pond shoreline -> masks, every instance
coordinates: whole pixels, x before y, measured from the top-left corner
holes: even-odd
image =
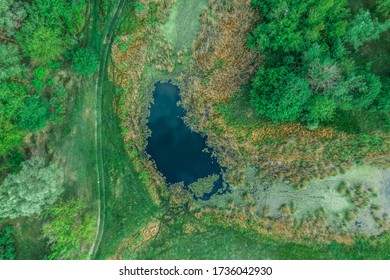
[[[180,104],[181,97],[179,87],[170,81],[166,82],[158,82],[154,84],[153,99],[148,119],[147,126],[151,133],[147,140],[146,151],[154,162],[157,170],[162,173],[165,178],[167,183],[172,184],[183,182],[185,188],[193,194],[195,199],[207,200],[223,188],[223,179],[222,175],[223,171],[216,158],[204,151],[210,149],[206,143],[206,138],[202,135],[193,131],[183,120],[186,113],[185,109]],[[219,175],[209,190],[200,195],[196,196],[193,191],[188,188],[188,186],[211,175]]]

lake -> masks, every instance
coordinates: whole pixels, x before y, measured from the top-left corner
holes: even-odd
[[[192,131],[184,122],[185,110],[177,104],[180,100],[180,91],[178,87],[169,82],[165,83],[159,82],[155,84],[155,89],[153,94],[154,102],[151,108],[148,126],[152,133],[148,139],[147,152],[155,162],[158,170],[165,176],[167,183],[171,184],[183,182],[185,187],[198,199],[208,200],[211,196],[220,191],[223,187],[221,172],[221,168],[217,161],[211,154],[205,151],[207,148],[205,137]],[[202,195],[195,195],[191,188],[187,188],[199,179],[207,177],[214,174],[219,176],[210,190]]]

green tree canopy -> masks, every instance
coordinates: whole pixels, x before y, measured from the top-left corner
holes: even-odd
[[[23,138],[25,134],[20,128],[8,121],[0,118],[0,156],[4,156],[11,150],[16,147],[20,146],[23,142]]]
[[[252,0],[254,8],[261,13],[263,19],[259,25],[248,37],[248,44],[250,48],[263,52],[266,60],[252,80],[250,94],[251,103],[259,114],[270,119],[275,122],[282,121],[305,121],[313,127],[324,121],[330,120],[338,110],[356,110],[367,109],[377,100],[381,100],[382,85],[379,77],[371,73],[368,65],[363,65],[356,61],[356,55],[351,52],[348,47],[358,48],[365,42],[379,37],[381,33],[390,28],[390,21],[382,24],[376,19],[372,19],[370,12],[361,10],[353,19],[346,0],[339,1],[333,0]]]
[[[28,10],[29,14],[34,15],[39,15],[48,27],[56,29],[59,28],[64,32],[68,32],[73,33],[79,28],[80,28],[84,20],[83,17],[83,13],[86,6],[85,0],[73,0],[69,1],[61,0],[33,0],[31,4],[28,6]]]
[[[390,0],[376,0],[377,4],[377,9],[378,13],[383,15],[385,17],[389,18],[390,16]]]
[[[26,97],[28,92],[28,88],[20,83],[12,82],[7,83],[5,82],[0,82],[0,156],[4,156],[13,148],[18,146],[22,144],[22,139],[25,134],[17,125],[16,122],[24,105],[24,101]]]
[[[26,11],[24,7],[23,2],[19,1],[11,0],[0,0],[0,33],[8,37],[13,37],[18,29],[21,27],[23,21],[27,15]]]
[[[310,97],[312,93],[306,80],[289,73],[287,67],[280,67],[278,68],[262,68],[258,71],[253,83],[251,94],[251,101],[257,112],[269,118],[274,121],[294,121],[298,120],[306,102]]]
[[[389,116],[390,112],[390,78],[387,78],[383,84],[382,91],[380,95],[377,98],[376,106],[379,111]],[[389,126],[390,124],[390,117],[389,119]]]
[[[61,172],[57,165],[53,164],[45,166],[43,159],[35,157],[30,160],[23,163],[21,171],[17,174],[12,174],[8,175],[0,186],[0,217],[7,217],[14,218],[22,216],[29,216],[40,213],[47,207],[55,202],[57,198],[63,191],[62,181],[63,181]]]
[[[336,105],[335,102],[327,97],[323,96],[316,96],[310,100],[307,105],[308,114],[307,115],[307,119],[310,124],[316,126],[321,122],[331,120],[333,117],[336,109]]]
[[[249,46],[253,49],[257,48],[262,51],[267,50],[273,51],[298,52],[303,50],[305,44],[321,40],[324,38],[334,38],[338,36],[342,36],[345,32],[347,25],[346,17],[350,11],[346,7],[347,0],[253,0],[252,4],[262,15],[264,19],[260,25],[249,35],[248,40]]]
[[[28,21],[21,29],[21,37],[19,38],[21,46],[25,54],[29,56],[34,60],[40,63],[44,64],[60,59],[63,53],[67,47],[67,43],[64,39],[60,29],[58,28],[50,28],[43,25],[36,25]]]
[[[18,46],[14,44],[0,44],[0,82],[12,78],[20,78],[26,71],[26,67],[22,63],[22,55],[20,54]]]
[[[380,23],[376,18],[373,19],[370,12],[366,10],[360,10],[355,16],[349,25],[348,30],[345,36],[345,41],[351,44],[356,50],[366,42],[379,38],[381,33],[382,33],[390,28],[390,20],[384,23]]]

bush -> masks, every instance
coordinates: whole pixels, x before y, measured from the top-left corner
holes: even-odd
[[[32,131],[36,131],[42,129],[46,124],[50,117],[49,106],[48,101],[36,95],[28,97],[25,101],[25,105],[22,109],[20,113],[20,117],[18,122],[18,126],[23,129]]]
[[[73,62],[72,67],[76,72],[77,74],[86,76],[93,73],[97,71],[98,67],[98,57],[94,51],[90,48],[80,48],[74,53],[73,58]]]
[[[51,220],[43,227],[43,235],[48,238],[51,246],[51,253],[49,256],[50,259],[78,259],[87,258],[88,254],[89,243],[93,240],[94,232],[94,227],[93,218],[86,213],[87,206],[85,202],[73,199],[69,201],[57,203],[52,207],[47,210],[46,214]]]

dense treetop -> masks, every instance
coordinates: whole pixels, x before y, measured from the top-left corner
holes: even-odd
[[[321,122],[331,120],[337,110],[357,110],[369,108],[379,99],[386,106],[390,99],[382,97],[389,94],[382,85],[382,79],[370,71],[370,65],[361,65],[354,57],[362,45],[369,41],[378,39],[382,33],[390,28],[390,21],[381,22],[366,10],[361,10],[353,16],[348,8],[346,0],[298,0],[294,1],[278,0],[252,0],[253,7],[263,16],[261,23],[249,34],[248,41],[249,47],[265,54],[266,60],[263,66],[259,69],[252,82],[250,94],[252,104],[259,114],[275,122],[284,121],[302,121],[315,127]]]
[[[8,217],[13,218],[23,216],[29,216],[40,213],[50,205],[54,203],[59,195],[63,192],[62,179],[62,173],[57,165],[53,164],[46,166],[43,159],[35,157],[23,163],[21,171],[17,174],[9,174],[0,186],[0,217]]]

